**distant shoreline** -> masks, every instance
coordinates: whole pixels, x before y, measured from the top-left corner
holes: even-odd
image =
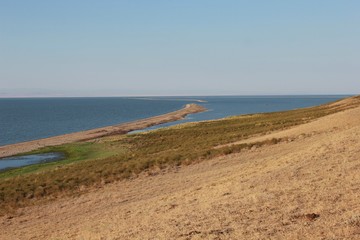
[[[69,143],[84,141],[112,135],[118,135],[125,134],[132,131],[144,129],[152,126],[175,121],[180,120],[187,116],[187,115],[206,111],[206,108],[203,107],[196,104],[186,104],[185,107],[179,110],[161,115],[120,124],[111,126],[104,127],[83,131],[46,138],[30,141],[12,144],[8,145],[0,146],[0,158],[7,157],[36,150],[44,147],[53,146]]]

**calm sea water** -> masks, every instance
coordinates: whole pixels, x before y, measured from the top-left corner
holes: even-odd
[[[226,97],[175,97],[137,98],[56,98],[18,99],[0,99],[0,146],[15,143],[43,138],[95,128],[117,124],[162,114],[179,109],[188,103],[196,103],[209,109],[209,111],[202,113],[189,115],[186,119],[172,123],[164,124],[159,127],[167,126],[184,122],[215,119],[222,118],[227,116],[261,112],[268,112],[293,109],[317,105],[336,100],[346,96],[306,96],[254,97],[228,96]],[[205,102],[199,102],[195,100],[202,100]]]

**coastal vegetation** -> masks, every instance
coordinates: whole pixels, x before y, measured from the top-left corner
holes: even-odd
[[[99,187],[112,182],[136,177],[140,174],[157,174],[164,170],[171,169],[178,166],[191,164],[218,156],[230,154],[264,145],[275,144],[288,139],[271,139],[259,142],[236,144],[236,142],[256,136],[264,135],[274,131],[286,129],[296,125],[302,124],[324,116],[355,107],[360,106],[360,97],[354,97],[345,100],[314,107],[282,112],[255,114],[231,117],[219,120],[184,124],[142,133],[109,136],[88,141],[43,148],[34,152],[62,152],[66,155],[66,159],[61,161],[29,166],[0,173],[0,213],[3,214],[17,208],[66,195],[73,195],[86,191],[92,187]]]

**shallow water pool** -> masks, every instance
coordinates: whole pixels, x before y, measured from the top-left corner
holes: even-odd
[[[18,156],[2,158],[0,160],[0,171],[8,170],[8,169],[21,167],[29,165],[56,161],[64,159],[64,154],[60,153],[44,153],[42,154],[35,154],[22,156]]]

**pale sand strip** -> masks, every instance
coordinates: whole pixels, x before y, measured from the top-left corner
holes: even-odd
[[[125,134],[131,131],[143,129],[149,127],[160,124],[174,121],[182,119],[189,114],[198,113],[207,110],[203,107],[195,104],[187,104],[184,108],[176,111],[161,115],[113,126],[104,127],[90,130],[66,134],[48,138],[14,144],[2,146],[0,148],[0,157],[5,157],[36,150],[43,147],[50,146],[54,146],[69,143],[89,140],[106,136],[118,134]]]

